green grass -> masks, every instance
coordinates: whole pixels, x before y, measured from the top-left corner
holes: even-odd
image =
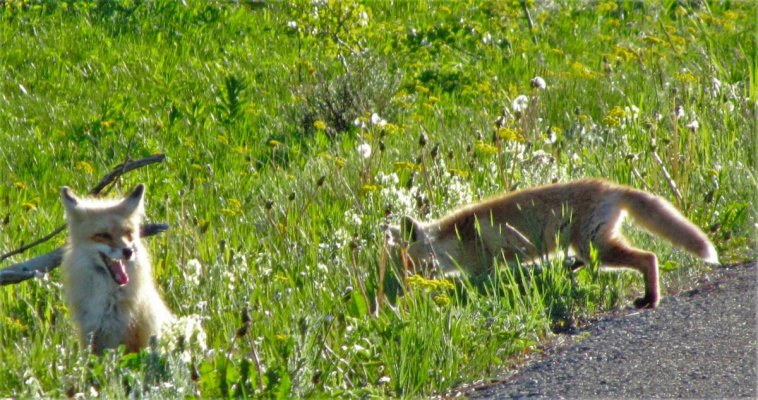
[[[124,175],[112,194],[121,195],[138,182],[146,182],[148,219],[171,224],[170,231],[148,241],[163,296],[175,314],[199,318],[207,336],[205,348],[189,340],[184,351],[157,349],[91,359],[78,345],[62,299],[59,273],[0,289],[0,397],[85,395],[90,396],[252,396],[291,397],[426,396],[494,375],[541,340],[603,310],[627,306],[641,290],[641,278],[634,273],[608,274],[589,269],[571,277],[556,259],[532,270],[506,265],[490,277],[451,281],[414,279],[407,294],[397,297],[397,259],[383,260],[383,225],[406,213],[422,219],[440,216],[456,205],[505,190],[596,175],[666,196],[710,234],[725,262],[756,256],[756,88],[755,5],[751,2],[713,2],[687,8],[677,1],[528,4],[535,26],[531,32],[519,2],[300,2],[296,4],[213,1],[5,1],[0,6],[0,254],[40,237],[64,222],[57,192],[63,184],[85,193],[115,164],[161,151],[168,161]],[[632,240],[659,255],[664,295],[702,270],[702,263],[659,240],[631,230]],[[496,128],[495,122],[520,94],[530,97],[528,108]],[[50,250],[66,240],[61,236],[2,265]],[[681,202],[672,194],[663,167],[681,191]],[[547,81],[545,91],[529,87],[536,75]],[[356,149],[361,142],[371,145],[371,155],[364,159]],[[245,309],[251,318],[246,332],[239,332]],[[388,122],[383,127],[371,122],[373,112]],[[386,287],[381,289],[381,268],[386,266]]]

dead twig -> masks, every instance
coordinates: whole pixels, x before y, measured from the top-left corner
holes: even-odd
[[[681,193],[677,187],[677,186],[673,179],[666,168],[663,162],[656,152],[652,151],[652,156],[656,163],[660,166],[662,174],[663,174],[671,190],[675,196],[677,200],[677,205],[681,208],[683,205],[683,199]]]
[[[538,44],[537,35],[536,37],[534,23],[527,5],[526,0],[521,0],[521,5],[528,23],[533,42],[536,46]]]
[[[59,266],[62,260],[63,252],[63,246],[40,256],[19,263],[13,264],[0,270],[0,286],[17,283],[39,276],[46,274]],[[141,237],[148,237],[168,230],[168,224],[146,224],[141,227]]]

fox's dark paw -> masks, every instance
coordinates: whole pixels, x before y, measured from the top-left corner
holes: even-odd
[[[564,259],[564,266],[568,268],[573,272],[575,272],[581,268],[585,265],[584,261],[580,260],[574,256]]]
[[[657,305],[658,301],[652,299],[647,296],[644,297],[640,298],[639,298],[634,301],[634,304],[637,309],[642,309],[655,308]]]

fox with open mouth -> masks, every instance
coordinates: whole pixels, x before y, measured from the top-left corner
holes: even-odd
[[[153,281],[149,256],[140,239],[140,228],[144,213],[143,201],[145,186],[140,183],[127,198],[116,200],[79,198],[67,187],[61,188],[61,199],[65,209],[69,235],[62,262],[63,285],[67,305],[79,330],[79,337],[83,346],[91,346],[92,351],[97,354],[108,348],[115,348],[123,344],[128,352],[135,352],[144,347],[151,336],[159,336],[163,325],[175,319],[163,302]]]

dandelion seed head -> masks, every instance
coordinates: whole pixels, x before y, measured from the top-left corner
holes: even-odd
[[[366,143],[363,143],[357,146],[357,150],[360,156],[365,159],[369,158],[371,156],[372,150],[370,145]]]
[[[537,76],[531,80],[530,83],[532,88],[535,88],[541,90],[546,90],[546,84],[545,80],[541,77]]]
[[[371,117],[370,118],[372,124],[376,126],[383,127],[387,124],[387,121],[383,119],[376,113],[372,113]]]
[[[515,98],[512,102],[512,107],[513,111],[517,113],[521,113],[525,111],[527,109],[529,101],[527,96],[523,95],[519,95],[519,96]]]

